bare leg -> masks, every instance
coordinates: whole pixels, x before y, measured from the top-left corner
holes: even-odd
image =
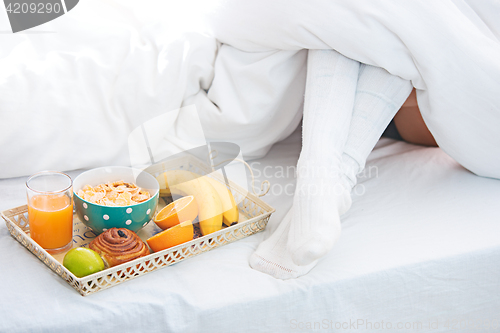
[[[423,119],[417,104],[415,88],[412,92],[394,118],[394,122],[399,133],[404,140],[410,143],[427,146],[437,147],[437,143],[427,127]]]

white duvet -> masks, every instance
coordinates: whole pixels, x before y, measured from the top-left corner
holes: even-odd
[[[393,74],[412,81],[418,92],[418,101],[425,120],[442,148],[464,166],[486,176],[489,172],[476,162],[489,151],[491,164],[500,165],[500,148],[499,136],[489,138],[485,129],[500,123],[500,2],[491,0],[389,1],[358,0],[276,1],[183,1],[181,9],[178,1],[103,1],[85,0],[66,15],[26,33],[10,34],[6,14],[0,12],[0,91],[0,178],[24,175],[43,169],[67,170],[113,164],[130,164],[128,140],[133,130],[149,120],[184,106],[195,105],[207,140],[223,140],[239,143],[246,158],[264,155],[274,143],[288,136],[300,121],[305,75],[306,48],[332,48],[353,59],[384,68]],[[166,136],[179,135],[183,140],[191,137],[193,119],[179,112],[173,128],[165,128]]]

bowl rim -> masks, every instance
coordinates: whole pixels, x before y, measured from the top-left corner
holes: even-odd
[[[154,176],[147,172],[146,171],[135,168],[124,166],[106,166],[104,167],[100,167],[87,170],[78,175],[73,181],[73,185],[74,184],[77,179],[82,175],[88,172],[94,171],[99,169],[112,168],[119,168],[128,169],[136,171],[143,172],[147,174],[151,177],[158,183],[158,187],[155,192],[148,200],[134,204],[130,205],[122,206],[110,206],[102,205],[88,201],[80,197],[77,193],[74,186],[73,187],[73,194],[79,199],[86,203],[100,207],[103,207],[113,209],[121,209],[140,205],[145,204],[159,196],[160,188],[159,184]]]

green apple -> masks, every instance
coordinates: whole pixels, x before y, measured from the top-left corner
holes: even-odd
[[[76,276],[80,278],[100,271],[104,269],[105,267],[104,263],[98,253],[90,249],[83,247],[79,247],[68,251],[63,260],[63,265],[71,272]]]

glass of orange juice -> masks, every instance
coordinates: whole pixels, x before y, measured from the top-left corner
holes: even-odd
[[[73,202],[72,179],[67,175],[61,172],[53,171],[44,171],[32,175],[26,182],[28,205],[28,216],[31,238],[49,253],[54,254],[65,252],[72,247],[73,227]]]

